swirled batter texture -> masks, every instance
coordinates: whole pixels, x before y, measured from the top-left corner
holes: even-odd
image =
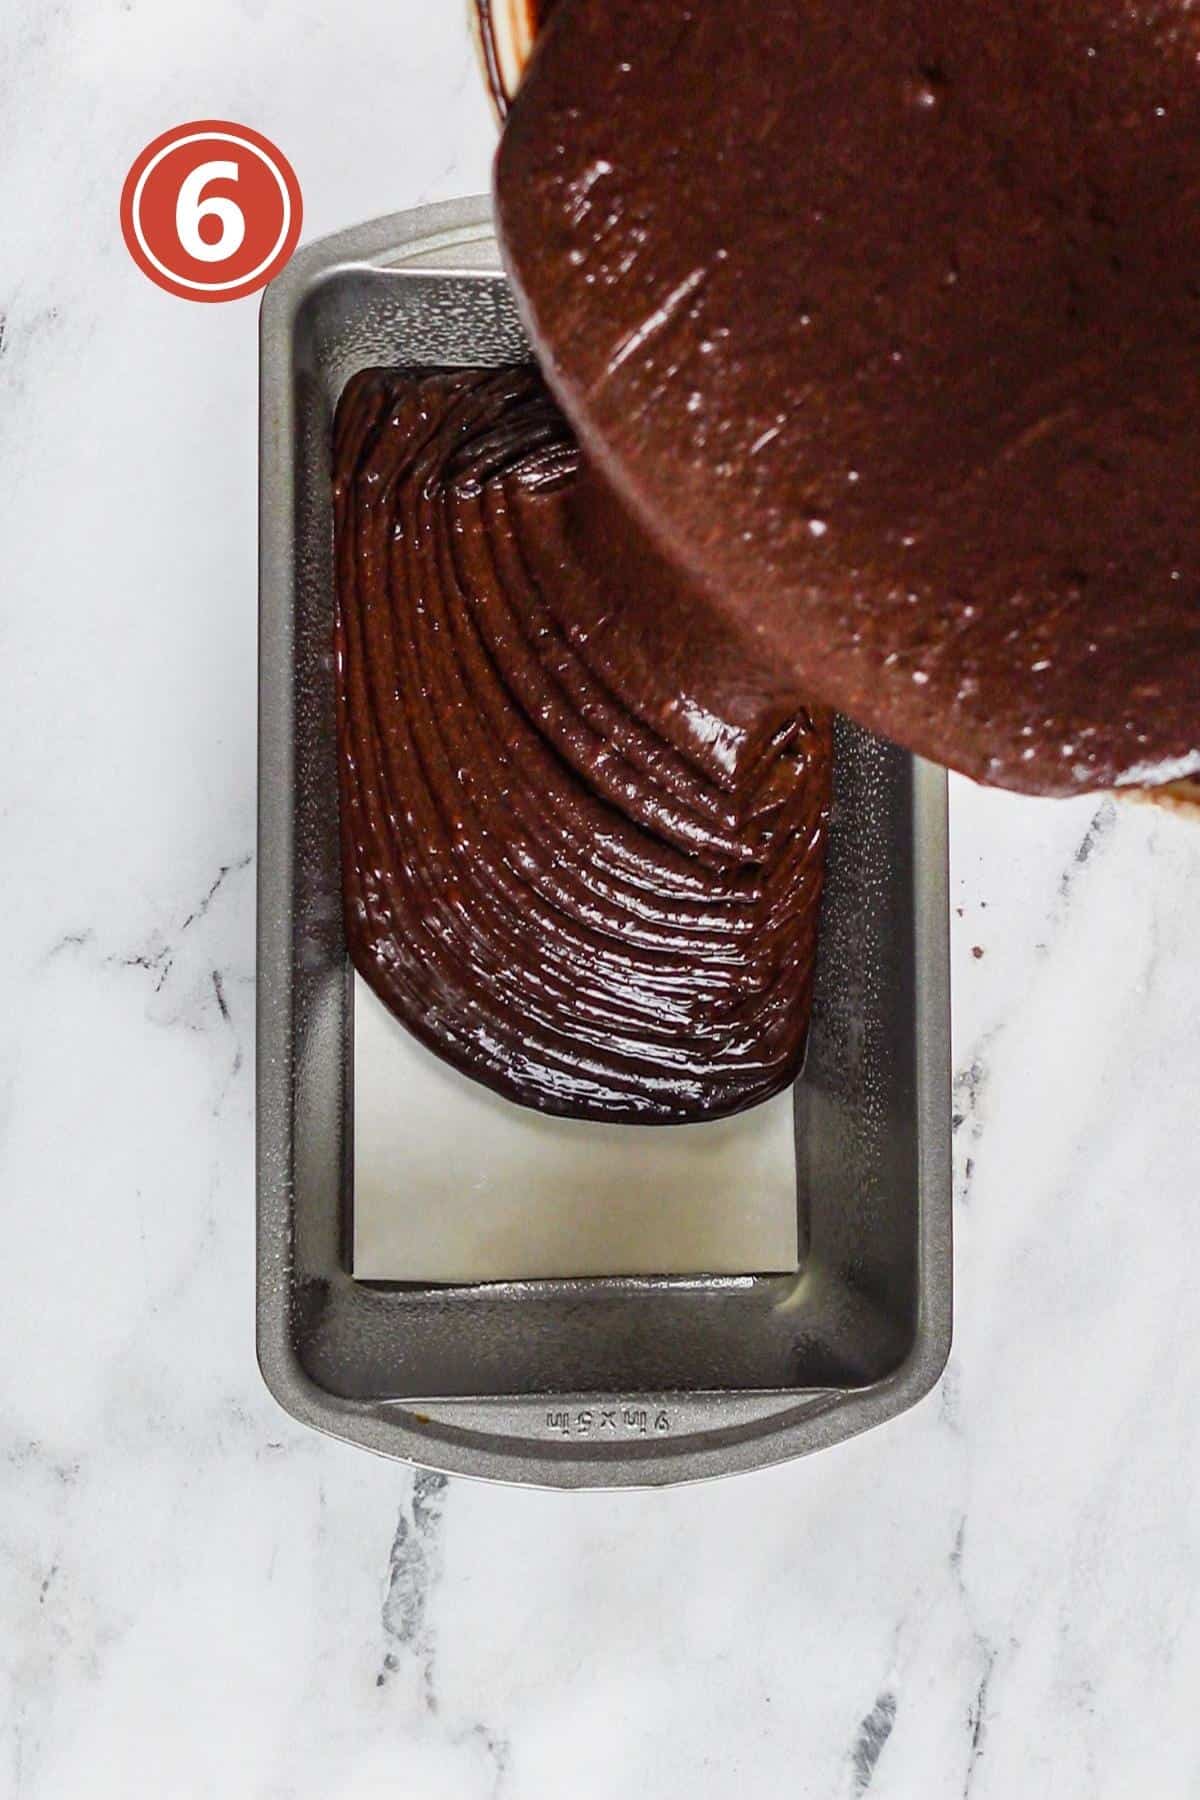
[[[777,655],[806,692],[910,747],[988,781],[1051,794],[1200,773],[1200,8],[1188,0],[557,0],[506,121],[495,176],[501,242],[540,362],[586,453],[672,559],[705,586],[715,606]]]
[[[523,1105],[582,1118],[667,1123],[731,1113],[763,1100],[796,1077],[807,1030],[829,795],[831,722],[746,651],[705,603],[660,564],[583,467],[573,438],[534,370],[413,375],[371,371],[352,381],[337,413],[335,459],[337,705],[345,904],[349,947],[358,971],[413,1032],[447,1060]]]

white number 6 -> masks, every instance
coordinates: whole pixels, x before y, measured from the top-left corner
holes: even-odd
[[[175,223],[179,242],[189,256],[201,262],[214,263],[226,260],[238,250],[245,238],[246,224],[242,209],[232,198],[224,196],[201,197],[203,189],[211,182],[217,180],[237,181],[239,177],[238,165],[235,161],[215,160],[202,163],[192,170],[181,184],[176,205]],[[221,231],[215,241],[206,241],[199,233],[200,220],[212,216],[220,221]]]

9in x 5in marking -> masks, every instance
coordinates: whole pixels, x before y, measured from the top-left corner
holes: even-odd
[[[611,1405],[597,1405],[590,1407],[547,1409],[545,1421],[547,1431],[561,1436],[592,1437],[617,1436],[629,1438],[668,1434],[671,1429],[670,1416],[666,1409],[632,1402],[618,1402]]]

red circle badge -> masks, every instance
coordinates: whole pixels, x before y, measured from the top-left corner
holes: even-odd
[[[302,219],[302,198],[296,175],[283,153],[260,133],[232,122],[207,120],[177,126],[146,145],[127,174],[121,198],[121,223],[126,245],[141,270],[162,289],[184,299],[211,302],[239,299],[261,289],[288,261],[298,241]]]

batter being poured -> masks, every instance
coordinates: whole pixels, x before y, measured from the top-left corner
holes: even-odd
[[[519,31],[483,38],[531,61],[506,119],[495,176],[500,241],[537,355],[581,448],[533,373],[360,377],[342,402],[337,451],[339,717],[348,932],[357,967],[414,1032],[459,1066],[526,1104],[587,1117],[671,1121],[729,1112],[766,1098],[797,1073],[809,1007],[829,782],[829,722],[806,695],[969,774],[1040,793],[1163,782],[1200,772],[1200,17],[1188,0],[1114,6],[1111,0],[755,0],[559,0],[527,4]]]
[[[557,0],[504,124],[495,174],[500,240],[537,356],[586,453],[670,559],[699,582],[725,618],[778,658],[805,692],[909,747],[989,782],[1050,794],[1200,775],[1200,8],[1185,0]]]

